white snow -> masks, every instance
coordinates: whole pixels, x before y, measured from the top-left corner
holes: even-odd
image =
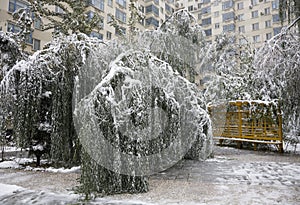
[[[51,91],[47,91],[43,93],[42,96],[49,98],[51,98],[49,97],[53,94],[52,93]]]
[[[73,167],[68,169],[62,168],[56,168],[50,167],[45,169],[45,171],[49,172],[58,173],[71,173],[76,172],[80,170],[80,166],[76,166],[78,167]]]
[[[23,150],[21,148],[8,146],[4,146],[3,150],[4,150],[5,153],[14,152]]]
[[[38,151],[43,151],[44,149],[44,148],[41,144],[37,144],[39,145],[32,146],[32,149],[35,151],[40,150]]]
[[[39,171],[43,172],[60,173],[72,173],[79,172],[80,170],[80,166],[78,166],[70,168],[55,168],[51,167],[47,168],[40,168],[42,167],[35,168],[30,166],[26,166],[25,170],[28,171]]]
[[[150,189],[148,193],[138,194],[122,194],[111,196],[107,196],[90,201],[89,204],[149,205],[165,205],[176,204],[193,205],[206,204],[210,205],[231,204],[288,204],[292,205],[297,204],[300,199],[299,193],[300,177],[300,160],[296,154],[281,154],[274,152],[267,152],[237,149],[222,147],[217,149],[215,158],[200,162],[187,160],[182,162],[177,168],[165,171],[157,178],[150,178]],[[74,167],[70,169],[57,169],[51,168],[47,169],[43,172],[29,172],[9,170],[6,169],[0,170],[0,191],[5,190],[5,193],[0,192],[0,204],[12,204],[18,200],[16,204],[49,204],[75,204],[81,202],[77,200],[82,197],[67,190],[63,191],[57,191],[55,187],[60,186],[63,178],[65,183],[69,183],[76,180],[75,174],[72,178],[70,172],[80,169],[78,167]],[[12,185],[6,185],[5,183],[20,185],[28,183],[33,183],[25,189],[21,187]],[[40,182],[39,177],[43,180],[42,184],[38,183],[40,188],[36,188],[37,184],[32,181]]]
[[[14,169],[20,168],[20,166],[17,162],[13,161],[2,161],[4,162],[0,162],[0,169],[6,168],[4,169],[9,168],[16,168]]]
[[[25,189],[19,186],[13,185],[4,184],[0,183],[0,197],[1,197],[8,194],[12,194],[17,191],[23,190]]]

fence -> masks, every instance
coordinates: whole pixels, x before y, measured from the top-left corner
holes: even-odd
[[[231,101],[225,104],[213,105],[209,106],[209,112],[212,120],[213,130],[213,135],[215,139],[219,139],[220,144],[222,144],[223,140],[232,140],[237,142],[238,147],[241,147],[241,142],[250,142],[254,144],[254,149],[257,150],[257,144],[261,143],[270,144],[274,144],[278,148],[279,152],[283,152],[282,125],[282,117],[280,108],[277,103],[261,101]]]

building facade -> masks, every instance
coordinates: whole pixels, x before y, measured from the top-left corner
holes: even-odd
[[[92,31],[91,36],[96,37],[102,40],[109,40],[118,37],[121,33],[126,34],[130,31],[128,26],[131,13],[130,4],[130,0],[87,0],[86,15],[87,13],[88,18],[92,18],[96,13],[102,18],[101,29]],[[155,29],[171,15],[174,11],[174,0],[138,0],[136,3],[139,15],[144,18],[137,21],[134,26],[139,30],[151,29]],[[16,33],[20,31],[20,27],[13,18],[13,12],[21,8],[25,8],[29,6],[29,3],[25,0],[0,0],[0,30],[7,32],[11,32]],[[43,29],[43,20],[33,18],[32,32],[26,37],[26,51],[33,52],[42,48],[47,42],[51,41],[53,29],[45,31]],[[48,8],[56,12],[64,12],[58,7],[51,7]],[[118,29],[111,25],[113,17],[117,21]]]
[[[6,32],[11,32],[16,33],[20,31],[20,27],[17,23],[13,18],[13,13],[17,10],[21,8],[25,8],[29,6],[28,2],[24,1],[16,0],[1,0],[0,3],[0,30]],[[26,51],[31,52],[35,52],[33,51],[39,50],[48,42],[51,40],[52,36],[52,31],[43,31],[42,28],[42,24],[41,20],[33,17],[32,30],[32,32],[27,36],[26,37]]]
[[[257,48],[264,42],[280,32],[282,27],[288,24],[286,17],[282,22],[279,15],[279,0],[180,0],[175,4],[177,9],[186,8],[197,18],[198,22],[203,28],[206,34],[206,41],[211,42],[219,35],[222,33],[234,33],[238,38],[236,43],[242,44],[246,41],[253,43]]]

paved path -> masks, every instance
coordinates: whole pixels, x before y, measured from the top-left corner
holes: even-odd
[[[167,204],[278,204],[299,204],[300,200],[300,156],[287,154],[281,154],[273,152],[264,152],[260,151],[244,150],[222,147],[215,147],[215,158],[202,162],[198,162],[187,160],[183,160],[167,171],[160,173],[150,177],[150,192],[143,194],[134,194],[136,195],[125,194],[105,197],[88,203],[90,204]],[[56,204],[61,201],[64,204],[76,203],[79,196],[71,195],[68,193],[71,188],[77,185],[76,179],[80,175],[76,174],[68,174],[33,172],[28,172],[13,170],[0,170],[0,183],[19,185],[27,189],[2,198],[0,196],[0,204],[8,204],[20,202],[21,198],[27,204],[43,204],[43,202],[49,202],[49,204]]]

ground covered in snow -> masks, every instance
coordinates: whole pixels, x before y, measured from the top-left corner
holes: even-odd
[[[297,204],[300,200],[300,156],[293,154],[281,154],[274,152],[243,150],[225,147],[219,147],[215,146],[215,158],[202,162],[198,162],[186,160],[180,162],[174,167],[164,172],[155,175],[150,178],[150,192],[143,194],[126,194],[111,196],[100,198],[85,204],[181,204],[292,204]],[[82,203],[77,200],[81,197],[73,193],[72,188],[78,185],[79,170],[75,168],[74,170],[64,171],[47,170],[41,171],[10,169],[0,169],[0,204],[67,204]]]

